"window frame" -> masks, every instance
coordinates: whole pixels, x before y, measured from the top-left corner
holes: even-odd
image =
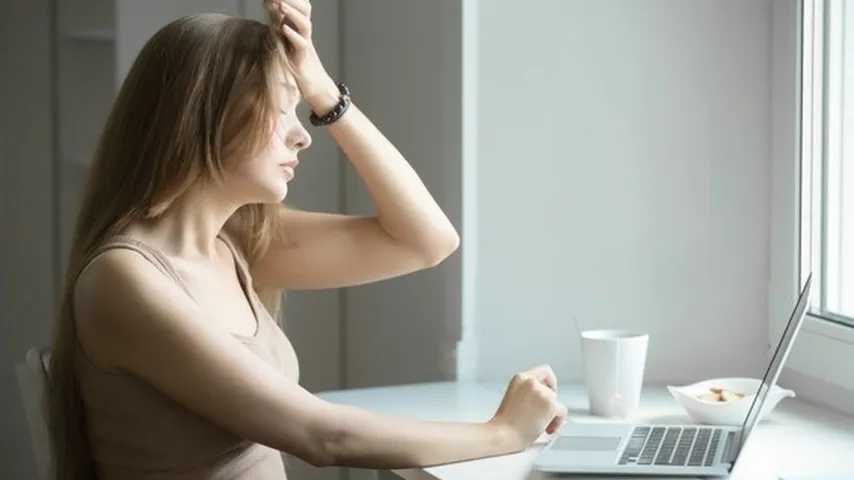
[[[822,228],[821,219],[814,215],[818,207],[812,204],[812,189],[821,186],[820,170],[824,140],[823,122],[824,86],[823,64],[824,0],[797,0],[795,6],[795,62],[794,89],[797,100],[794,106],[794,132],[796,136],[793,171],[779,171],[793,165],[787,161],[776,161],[772,156],[772,168],[775,178],[781,178],[782,202],[772,201],[772,209],[780,209],[779,215],[773,215],[771,236],[772,244],[771,280],[769,288],[769,346],[778,342],[799,293],[799,287],[805,282],[810,270],[815,272],[814,280],[819,279],[822,266],[816,259],[801,257],[805,248],[812,252],[810,245],[813,229]],[[854,393],[854,377],[848,369],[835,367],[847,365],[854,356],[854,327],[808,311],[797,340],[790,354],[786,367],[812,378],[831,383]],[[810,392],[819,397],[821,392]],[[818,296],[814,295],[811,305]]]

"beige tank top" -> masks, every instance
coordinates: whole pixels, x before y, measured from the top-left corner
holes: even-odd
[[[78,342],[75,359],[80,392],[85,411],[87,431],[99,479],[150,480],[235,479],[286,480],[285,465],[280,451],[239,437],[217,426],[172,400],[141,379],[123,371],[101,368],[92,362]],[[228,246],[235,260],[238,277],[256,318],[256,333],[250,336],[231,333],[260,358],[294,381],[299,381],[299,365],[292,345],[254,291],[246,260],[225,232],[218,235]],[[187,292],[187,287],[164,254],[139,240],[125,235],[115,235],[92,253],[89,261],[109,248],[126,248],[138,252]]]

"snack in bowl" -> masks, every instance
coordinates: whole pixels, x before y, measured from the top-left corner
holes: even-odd
[[[732,377],[711,379],[684,386],[667,386],[668,390],[693,421],[700,424],[723,425],[742,425],[754,401],[758,388],[762,383],[761,379]],[[759,422],[784,398],[796,396],[794,391],[775,386],[768,392],[765,403],[759,416]]]
[[[715,402],[722,402],[736,400],[744,397],[745,394],[727,389],[719,386],[715,387],[711,387],[706,391],[696,394],[697,398],[704,401]]]

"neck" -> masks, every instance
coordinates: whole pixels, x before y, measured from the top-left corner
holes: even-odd
[[[210,185],[203,186],[195,184],[179,197],[160,215],[153,219],[148,219],[130,226],[123,232],[133,236],[138,235],[155,244],[169,255],[189,260],[214,260],[216,256],[216,238],[228,219],[241,205],[223,192]]]

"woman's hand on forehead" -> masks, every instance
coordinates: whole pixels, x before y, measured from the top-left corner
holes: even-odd
[[[270,19],[271,26],[283,40],[286,46],[286,62],[298,90],[313,109],[323,110],[330,94],[337,98],[338,87],[327,72],[319,58],[312,39],[311,4],[306,0],[264,0]],[[288,88],[291,78],[283,78],[283,84]]]

